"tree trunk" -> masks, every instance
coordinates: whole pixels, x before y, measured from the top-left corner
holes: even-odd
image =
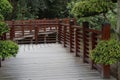
[[[117,0],[118,6],[118,11],[117,15],[118,13],[117,25],[117,31],[116,29],[117,34],[117,38],[120,42],[120,0]],[[120,62],[118,62],[118,80],[120,80]]]
[[[118,62],[118,80],[120,80],[120,62]]]
[[[117,4],[118,2],[118,10],[117,15],[118,13],[117,22],[117,26],[116,30],[117,36],[117,38],[120,42],[120,0],[118,0]]]

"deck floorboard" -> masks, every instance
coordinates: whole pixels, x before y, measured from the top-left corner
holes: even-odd
[[[26,45],[28,44],[23,45],[19,45],[20,48],[19,51],[18,55],[14,58],[6,59],[3,63],[2,61],[2,66],[0,69],[0,80],[117,80],[112,77],[109,79],[102,79],[100,76],[99,72],[95,70],[91,70],[89,65],[87,64],[83,64],[79,57],[76,58],[72,53],[67,52],[69,51],[65,49],[61,46],[62,45],[55,43],[57,44],[37,44],[39,45],[32,44]]]

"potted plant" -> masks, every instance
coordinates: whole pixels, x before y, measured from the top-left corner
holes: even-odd
[[[113,64],[119,61],[120,61],[120,42],[119,42],[116,40],[110,39],[112,40],[105,41],[107,40],[103,40],[99,42],[95,49],[93,49],[90,53],[90,57],[95,63],[104,65],[103,68],[103,69],[107,69],[105,70],[109,72],[107,73],[108,72],[104,72],[106,73],[102,72],[102,76],[106,74],[107,75],[106,78],[110,77],[109,76],[110,71],[109,73],[110,69],[109,71],[110,67],[109,69],[110,64]]]
[[[15,57],[18,51],[18,46],[15,42],[8,40],[4,41],[0,41],[0,57],[3,58],[11,57]]]
[[[18,51],[18,44],[15,43],[15,42],[8,40],[4,41],[0,41],[0,58],[2,59],[11,57],[15,57]]]

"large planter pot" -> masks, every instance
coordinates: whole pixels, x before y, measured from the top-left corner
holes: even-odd
[[[104,78],[110,78],[110,65],[102,65],[102,69],[101,76]]]

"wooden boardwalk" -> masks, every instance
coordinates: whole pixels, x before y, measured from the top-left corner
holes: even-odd
[[[57,44],[42,44],[34,45],[36,44],[24,45],[20,45],[19,54],[14,58],[7,59],[2,63],[2,67],[0,69],[0,80],[117,80],[112,78],[108,79],[102,79],[100,76],[99,72],[95,70],[91,70],[89,65],[87,64],[83,64],[79,57],[78,58],[74,57],[74,55],[73,54],[68,52],[68,50],[64,49],[61,45],[56,43]]]

